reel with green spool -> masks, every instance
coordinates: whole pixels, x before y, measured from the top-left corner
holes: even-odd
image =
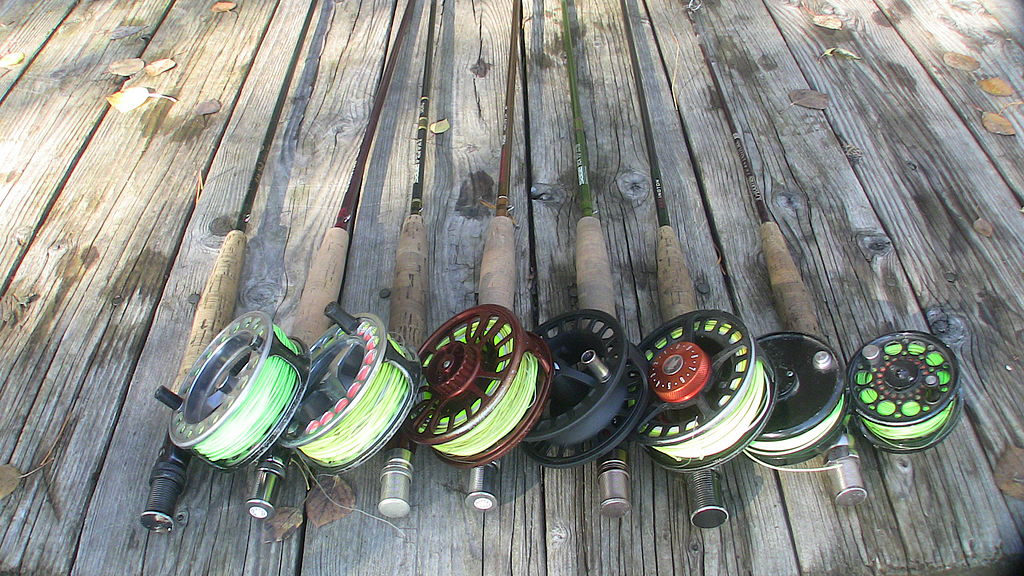
[[[308,391],[298,410],[281,439],[282,445],[298,452],[304,460],[316,467],[334,473],[340,473],[360,465],[383,448],[402,426],[412,407],[421,382],[421,372],[418,359],[390,337],[382,321],[374,315],[364,314],[353,317],[345,313],[335,304],[331,304],[326,313],[337,323],[311,347]]]
[[[429,445],[443,461],[458,467],[479,467],[493,462],[511,450],[533,427],[541,415],[551,388],[552,363],[549,349],[539,337],[523,329],[511,311],[499,305],[481,305],[462,312],[446,322],[429,337],[420,350],[426,384],[421,401],[413,408],[406,430],[410,439],[418,444]]]
[[[847,381],[852,397],[856,423],[863,436],[880,450],[898,453],[910,453],[930,448],[948,436],[959,420],[963,410],[958,364],[951,350],[934,336],[922,332],[906,331],[884,335],[865,345],[848,363]]]
[[[263,312],[250,312],[236,319],[216,336],[188,372],[180,388],[180,399],[165,389],[157,396],[168,405],[176,405],[169,427],[169,437],[176,446],[191,451],[216,469],[233,470],[255,461],[277,441],[298,407],[305,389],[308,363],[299,344],[291,341]]]
[[[771,370],[742,321],[730,313],[714,310],[699,310],[679,316],[660,327],[641,342],[640,349],[650,364],[648,380],[657,397],[650,412],[637,431],[636,440],[643,444],[654,461],[668,470],[691,472],[713,468],[738,455],[763,431],[774,404],[776,392]]]

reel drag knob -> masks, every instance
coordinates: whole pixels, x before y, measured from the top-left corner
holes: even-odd
[[[680,403],[687,402],[703,390],[707,383],[711,372],[710,357],[698,346],[692,342],[682,341],[673,344],[661,351],[651,363],[649,379],[654,392],[665,403]]]

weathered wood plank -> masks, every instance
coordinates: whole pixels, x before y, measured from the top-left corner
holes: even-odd
[[[10,53],[23,53],[25,60],[21,65],[7,70],[0,71],[0,103],[2,103],[8,92],[26,70],[28,66],[65,19],[78,3],[70,0],[56,2],[32,0],[6,2],[0,6],[0,57]]]
[[[252,145],[259,135],[274,131],[304,31],[308,27],[311,5],[306,0],[293,0],[280,4],[232,109],[230,99],[219,114],[231,117],[205,180],[205,187],[188,226],[128,393],[87,513],[75,566],[76,574],[120,573],[125,574],[170,573],[187,568],[191,563],[216,564],[184,535],[193,534],[193,540],[203,541],[207,524],[201,501],[183,499],[180,511],[189,516],[190,523],[170,535],[148,536],[136,521],[143,502],[150,467],[162,440],[165,412],[152,401],[152,388],[172,376],[191,318],[195,299],[208,274],[222,237],[244,208],[245,193],[258,178],[265,152],[262,147]],[[280,555],[277,567],[273,561],[262,572],[291,573],[298,550],[294,544],[246,554],[247,563]],[[210,497],[210,473],[201,473],[196,465],[188,488]],[[233,546],[244,545],[246,536],[233,529],[223,538]],[[217,494],[237,505],[248,496],[222,491]],[[233,557],[229,554],[215,562],[226,563]],[[254,540],[262,546],[258,533]],[[245,480],[238,484],[247,490]]]
[[[1024,11],[1016,0],[981,0],[980,4],[984,9],[995,17],[1006,31],[1016,42],[1020,46],[1024,47]],[[976,12],[975,5],[968,5],[971,12]]]
[[[3,327],[5,340],[14,344],[0,365],[3,381],[0,396],[5,406],[2,443],[4,454],[20,465],[36,460],[55,442],[56,427],[67,417],[70,421],[56,449],[56,461],[3,503],[2,569],[63,574],[70,568],[86,508],[126,391],[125,385],[138,361],[137,351],[150,327],[172,258],[176,255],[185,222],[193,209],[197,172],[205,172],[226,125],[227,114],[205,119],[194,116],[193,108],[200,101],[214,96],[232,105],[273,11],[273,5],[257,7],[227,18],[209,12],[206,2],[178,2],[149,48],[156,54],[175,53],[178,71],[150,79],[153,90],[177,93],[179,103],[153,102],[132,114],[108,114],[94,135],[12,281],[11,291],[41,295],[18,322]]]

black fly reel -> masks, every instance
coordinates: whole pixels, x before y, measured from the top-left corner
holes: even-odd
[[[642,418],[650,395],[646,375],[647,365],[638,349],[628,341],[619,322],[607,313],[596,310],[583,310],[559,316],[539,326],[535,332],[544,339],[551,351],[555,363],[551,394],[540,419],[523,443],[526,454],[546,466],[560,468],[576,466],[595,460],[611,451],[633,433]]]
[[[852,395],[857,427],[868,441],[884,452],[911,453],[932,447],[948,436],[959,420],[963,410],[958,363],[951,350],[934,336],[922,332],[906,331],[883,335],[864,346],[848,363],[847,380]]]
[[[640,349],[650,364],[648,381],[656,396],[651,409],[637,430],[636,440],[643,444],[654,461],[666,469],[681,472],[691,472],[713,468],[737,456],[763,431],[775,402],[776,390],[771,369],[746,326],[739,318],[727,312],[714,310],[700,310],[682,315],[664,324],[641,342]]]
[[[764,431],[747,447],[747,453],[757,460],[776,466],[784,466],[804,462],[823,453],[835,444],[844,431],[844,426],[849,407],[843,380],[843,372],[839,357],[832,348],[822,341],[809,335],[795,332],[781,332],[763,336],[756,341],[772,369],[778,390],[778,398]]]

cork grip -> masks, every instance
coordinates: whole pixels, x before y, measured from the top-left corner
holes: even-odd
[[[426,324],[427,288],[427,238],[422,216],[418,214],[408,215],[403,224],[397,246],[393,283],[390,298],[389,331],[399,337],[400,341],[412,350],[416,350],[423,343]]]
[[[325,316],[324,310],[328,304],[338,299],[344,275],[349,241],[349,232],[339,227],[332,227],[326,231],[320,247],[314,255],[299,302],[295,320],[290,334],[307,346],[316,341],[331,324],[331,320]]]
[[[767,266],[774,297],[776,309],[786,329],[820,336],[820,330],[815,312],[814,303],[801,277],[798,269],[789,251],[784,238],[777,224],[773,222],[761,223],[760,232]]]
[[[494,216],[489,225],[483,251],[479,285],[479,304],[496,304],[513,310],[516,281],[514,225],[508,216]]]
[[[198,303],[177,381],[181,381],[203,351],[221,329],[231,321],[235,306],[246,246],[246,235],[238,230],[232,230],[225,238]]]
[[[670,226],[661,226],[658,231],[657,246],[657,272],[659,292],[659,297],[662,319],[666,321],[696,309],[696,298],[693,283],[687,267],[682,248],[674,229]]]
[[[576,247],[576,271],[579,308],[600,310],[615,317],[615,293],[611,275],[611,270],[608,253],[600,222],[596,217],[587,216],[580,219],[577,226]]]

